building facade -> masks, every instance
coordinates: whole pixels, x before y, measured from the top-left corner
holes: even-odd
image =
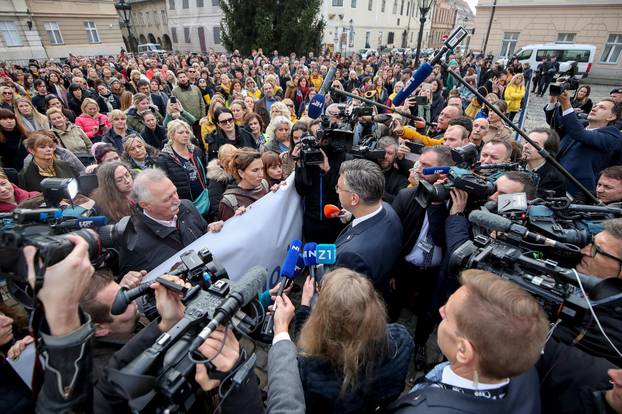
[[[19,63],[25,63],[29,58],[38,59],[43,59],[48,57],[42,43],[42,40],[37,30],[27,4],[25,0],[9,0],[0,2],[0,56],[3,61]]]
[[[434,5],[431,11],[431,22],[430,33],[426,44],[428,48],[440,48],[444,42],[443,38],[451,33],[456,23],[457,10],[453,0],[437,0]]]
[[[323,0],[321,13],[326,23],[322,43],[331,50],[347,54],[353,53],[365,48],[372,48],[377,49],[381,47],[396,48],[404,47],[409,48],[416,48],[419,26],[419,9],[415,0]],[[428,19],[424,28],[424,40],[428,32],[430,24]]]
[[[496,58],[510,56],[521,47],[530,44],[553,43],[567,43],[588,44],[596,46],[596,54],[589,77],[605,79],[622,79],[622,3],[618,0],[565,0],[562,5],[557,0],[480,0],[476,8],[476,16],[474,22],[475,32],[471,40],[471,48],[493,54]],[[486,36],[488,41],[484,51]]]
[[[217,51],[225,51],[221,37],[221,32],[220,23],[223,16],[219,0],[166,0],[166,10],[168,17],[168,26],[173,50],[200,52],[204,52],[211,48]]]
[[[33,24],[33,29],[39,33],[44,48],[48,58],[64,58],[70,54],[77,55],[106,55],[117,54],[124,45],[118,22],[117,12],[112,1],[108,0],[76,0],[72,1],[54,0],[27,0],[26,3],[32,16]]]
[[[158,44],[166,50],[172,50],[172,43],[168,26],[167,2],[164,0],[126,0],[130,7],[130,23],[131,37],[128,32],[127,28],[123,23],[123,13],[119,11],[124,43],[131,50],[136,50],[136,46],[139,44],[151,43]],[[132,39],[133,47],[129,47],[130,38]]]

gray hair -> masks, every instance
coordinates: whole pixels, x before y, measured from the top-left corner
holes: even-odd
[[[164,171],[158,168],[149,168],[139,173],[134,179],[131,196],[137,203],[144,201],[149,201],[152,197],[152,193],[150,184],[155,183],[161,183],[164,179],[168,179],[168,177]]]
[[[622,241],[622,218],[618,218],[616,219],[612,219],[608,220],[603,223],[604,230],[615,238],[619,241]],[[618,258],[622,252],[622,248],[618,247]]]
[[[372,204],[380,201],[384,193],[385,181],[383,173],[378,164],[368,160],[362,159],[356,159],[342,162],[339,173],[343,176],[349,191],[358,194],[364,204]]]
[[[399,146],[398,140],[393,137],[389,136],[383,136],[383,137],[379,139],[377,144],[378,148],[383,149],[385,149],[392,145],[394,145],[397,149]]]

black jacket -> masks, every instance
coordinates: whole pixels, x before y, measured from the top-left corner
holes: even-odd
[[[560,171],[547,161],[547,162],[535,171],[535,173],[539,178],[539,182],[537,186],[537,197],[541,198],[545,198],[547,190],[555,192],[555,197],[566,197],[566,180]]]
[[[164,226],[147,217],[142,211],[133,215],[127,226],[125,233],[125,242],[120,251],[120,274],[124,274],[131,270],[145,270],[150,271],[207,232],[207,224],[191,202],[187,200],[181,200],[177,217],[177,227],[173,228]]]
[[[383,173],[385,178],[385,185],[383,197],[383,201],[392,204],[399,191],[407,187],[408,183],[408,175],[404,175],[401,171],[394,167],[392,167]]]
[[[19,187],[28,191],[42,191],[41,182],[43,179],[48,178],[40,175],[38,167],[33,160],[18,174]],[[61,160],[54,160],[53,164],[56,174],[55,178],[74,178],[78,176],[79,172],[74,170],[70,164]]]
[[[207,155],[208,161],[217,158],[219,148],[225,144],[231,144],[238,148],[246,147],[253,149],[257,149],[257,145],[255,140],[247,129],[236,125],[235,128],[235,133],[236,137],[235,141],[231,141],[218,129],[204,139],[208,145],[208,151]]]
[[[152,130],[146,127],[144,129],[140,134],[146,143],[159,150],[161,150],[165,144],[168,140],[166,129],[160,125],[156,125],[156,129]]]
[[[193,200],[188,172],[184,168],[179,159],[173,154],[171,145],[165,145],[156,162],[157,166],[166,172],[167,175],[177,188],[179,198],[184,199]],[[204,189],[208,187],[205,181],[205,168],[206,164],[203,151],[198,147],[192,145],[190,150],[195,163],[199,170],[199,177],[203,184]]]
[[[218,164],[218,159],[214,159],[209,162],[207,168],[207,177],[209,181],[208,192],[210,203],[210,211],[208,217],[208,221],[215,220],[218,214],[220,201],[222,200],[225,191],[229,185],[235,184],[235,179],[224,171],[224,169]]]

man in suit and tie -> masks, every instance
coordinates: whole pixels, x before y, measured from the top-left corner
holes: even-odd
[[[390,275],[399,256],[402,236],[402,227],[399,219],[392,207],[382,201],[385,183],[383,172],[377,164],[371,161],[362,159],[356,159],[343,162],[340,168],[340,174],[336,188],[342,207],[353,215],[354,219],[340,234],[336,241],[337,257],[336,266],[348,268],[364,274],[369,277],[377,291],[385,296],[388,291]]]
[[[428,316],[428,310],[441,267],[445,242],[444,226],[448,213],[445,203],[432,203],[425,209],[416,199],[417,187],[402,189],[394,199],[393,207],[401,221],[403,229],[402,244],[400,248],[400,256],[391,284],[392,292],[388,308],[390,320],[396,321],[403,307],[409,303],[416,291],[417,295],[415,310],[418,319],[415,331],[415,363],[418,370],[425,368],[426,360],[425,344],[434,326],[434,320]],[[423,175],[423,168],[454,165],[449,147],[439,145],[424,148],[420,158],[411,172],[413,179],[433,184],[441,177],[437,174]]]

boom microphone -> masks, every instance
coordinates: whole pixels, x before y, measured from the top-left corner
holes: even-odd
[[[416,71],[411,78],[397,95],[393,98],[392,103],[396,107],[400,106],[413,92],[416,88],[422,84],[428,77],[432,73],[433,69],[432,65],[426,62],[421,65]]]
[[[227,322],[244,306],[251,302],[265,285],[267,281],[268,275],[266,269],[260,266],[255,266],[248,271],[240,280],[233,285],[229,294],[215,311],[212,319],[199,334],[192,343],[190,347],[190,351],[196,350],[218,326]]]
[[[73,229],[77,230],[87,228],[91,228],[100,227],[108,224],[108,220],[106,216],[93,216],[91,217],[85,217],[74,219],[66,220],[60,223],[58,227],[62,229]]]
[[[319,118],[322,114],[324,107],[325,100],[325,96],[333,81],[336,71],[336,67],[332,66],[328,72],[317,94],[313,96],[309,104],[308,111],[308,116],[313,119]]]
[[[528,231],[526,227],[515,223],[504,217],[480,210],[474,210],[469,215],[469,221],[488,230],[498,231],[502,232],[515,234],[529,242],[535,243],[572,252],[577,253],[581,250],[577,246],[570,244],[562,243],[533,232]]]

